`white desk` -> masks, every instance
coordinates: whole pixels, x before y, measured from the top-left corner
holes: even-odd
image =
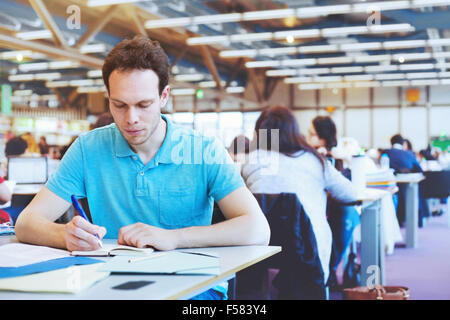
[[[384,242],[381,230],[382,223],[381,218],[381,199],[386,196],[390,196],[398,190],[398,187],[390,190],[382,190],[366,188],[365,192],[358,197],[358,201],[362,201],[361,224],[361,286],[380,284],[385,285],[384,248]]]
[[[36,293],[14,292],[0,292],[0,300],[45,300],[49,299],[54,300],[163,300],[188,299],[200,293],[205,291],[219,283],[225,281],[234,277],[236,273],[281,251],[281,247],[273,246],[237,246],[235,247],[217,247],[197,249],[189,249],[189,251],[200,250],[205,251],[211,251],[219,253],[221,258],[221,273],[216,276],[196,276],[174,275],[116,275],[112,274],[104,280],[97,283],[91,287],[77,294],[58,294]],[[139,280],[155,281],[155,282],[136,290],[117,290],[111,288],[128,281],[141,281]],[[0,245],[11,242],[17,241],[14,236],[8,237],[0,237]]]
[[[419,183],[425,179],[421,173],[413,173],[409,174],[400,174],[396,175],[396,184],[406,184],[405,207],[406,235],[406,248],[416,248],[418,244],[418,230],[419,208]]]

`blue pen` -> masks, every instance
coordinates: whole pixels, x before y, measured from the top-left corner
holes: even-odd
[[[72,203],[74,207],[80,216],[84,219],[89,222],[89,220],[85,213],[83,209],[80,205],[75,195],[71,195],[71,197]],[[95,234],[96,238],[97,237],[100,247],[102,247],[102,243],[98,235],[99,234]]]

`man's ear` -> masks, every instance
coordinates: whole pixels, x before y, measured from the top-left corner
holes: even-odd
[[[161,101],[161,108],[165,107],[169,99],[170,93],[170,87],[168,84],[163,90],[160,97]]]

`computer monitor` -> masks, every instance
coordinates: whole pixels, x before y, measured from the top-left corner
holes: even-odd
[[[14,181],[18,184],[43,184],[47,182],[48,176],[48,172],[47,157],[8,157],[7,179]]]

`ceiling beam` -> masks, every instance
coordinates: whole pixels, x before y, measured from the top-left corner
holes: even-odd
[[[220,77],[216,67],[216,65],[209,50],[207,46],[201,46],[201,52],[205,63],[213,78],[216,83],[216,88],[220,91],[224,90],[223,89],[220,82]]]
[[[81,37],[78,41],[75,46],[75,48],[80,48],[84,45],[96,34],[103,28],[114,15],[120,6],[118,5],[114,5],[109,7],[103,15],[92,24],[89,28]]]
[[[22,40],[15,37],[2,34],[0,34],[0,47],[5,47],[20,50],[29,50],[40,53],[44,54],[47,56],[57,59],[66,59],[79,62],[80,64],[90,68],[101,69],[103,65],[103,60],[101,59],[86,55],[81,54],[74,50],[69,48],[63,49],[33,41]]]
[[[44,3],[40,0],[29,0],[31,6],[38,15],[42,20],[47,28],[51,32],[54,41],[57,46],[67,48],[68,46],[63,34],[47,9]]]
[[[145,36],[148,37],[148,35],[146,29],[145,29],[143,24],[139,17],[137,10],[137,7],[130,5],[129,4],[126,8],[126,11],[131,20],[132,21],[137,32],[137,33]]]

